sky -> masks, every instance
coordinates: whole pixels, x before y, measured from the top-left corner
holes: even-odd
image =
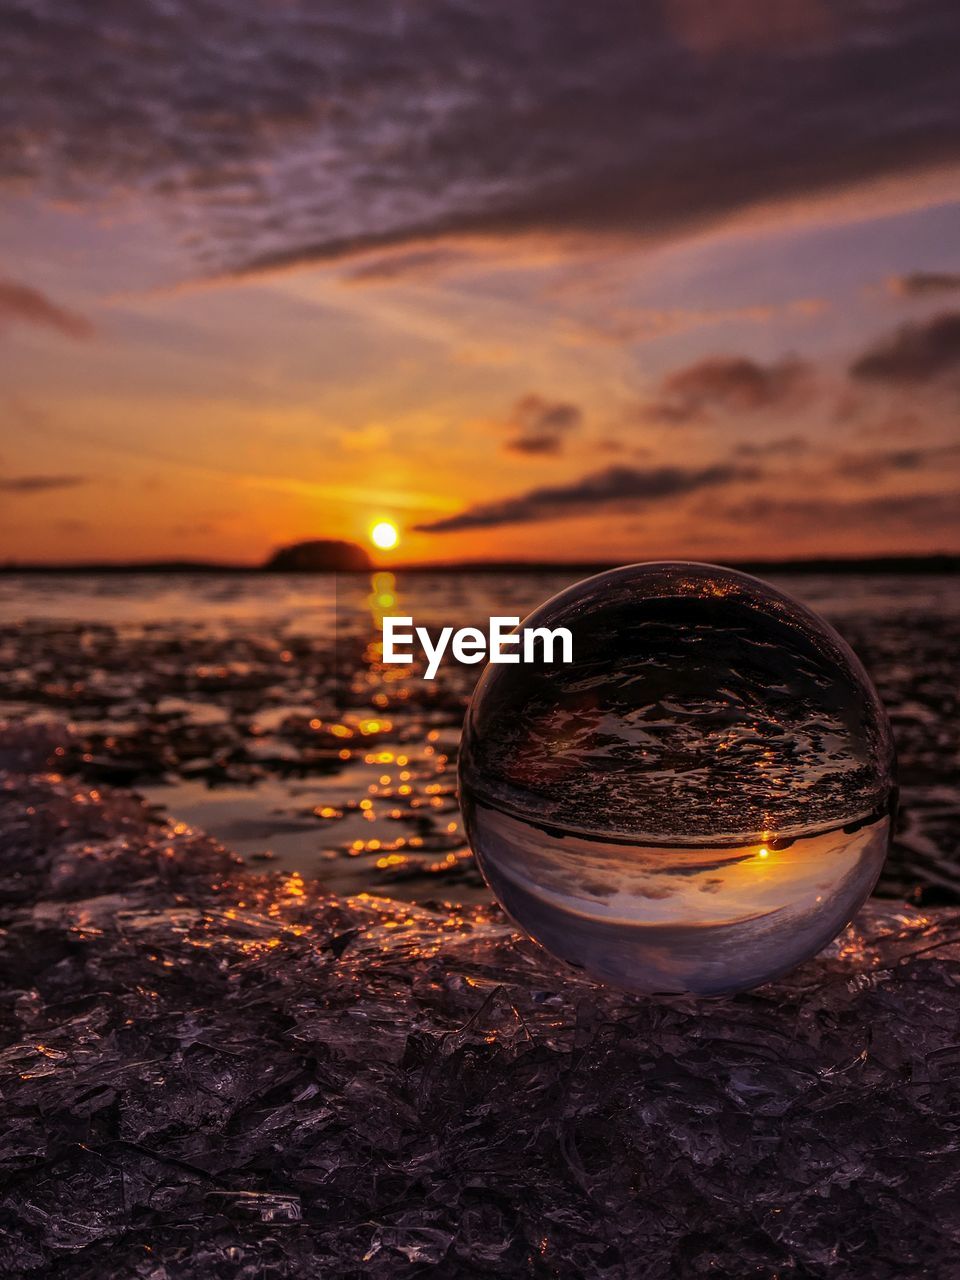
[[[0,146],[0,561],[202,558],[256,564],[278,545],[315,536],[366,542],[378,520],[395,522],[401,541],[379,561],[745,559],[960,551],[960,95],[956,94],[960,11],[951,0],[628,0],[585,6],[577,0],[227,0],[2,1]]]

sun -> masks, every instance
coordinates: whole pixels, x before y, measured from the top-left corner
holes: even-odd
[[[373,545],[382,550],[388,550],[394,548],[400,539],[396,526],[391,521],[379,521],[370,529],[370,538]]]

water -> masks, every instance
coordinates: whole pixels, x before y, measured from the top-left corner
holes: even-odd
[[[847,923],[874,886],[887,852],[895,794],[893,746],[886,714],[861,664],[834,630],[799,603],[754,579],[714,567],[681,564],[642,566],[606,573],[568,589],[526,619],[529,627],[567,627],[573,632],[575,659],[569,664],[490,666],[476,689],[465,726],[459,773],[468,835],[485,874],[506,909],[532,936],[590,973],[637,991],[724,992],[766,981],[822,947]]]
[[[250,859],[354,892],[365,890],[423,901],[490,899],[464,838],[454,774],[460,726],[479,669],[446,663],[431,686],[403,668],[384,670],[374,649],[382,596],[393,595],[395,609],[426,625],[483,625],[491,613],[524,615],[572,581],[571,573],[535,571],[509,574],[403,573],[390,580],[251,574],[0,575],[0,718],[44,721],[70,731],[62,767],[94,785],[130,786],[183,822],[204,828]],[[901,804],[891,852],[876,892],[926,903],[960,903],[960,797],[955,764],[960,755],[957,655],[960,650],[960,596],[953,576],[789,574],[776,583],[828,617],[864,660],[891,714],[900,764]],[[310,727],[316,717],[330,717],[318,731]]]

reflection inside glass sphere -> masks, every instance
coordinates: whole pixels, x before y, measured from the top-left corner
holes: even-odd
[[[710,565],[656,563],[615,570],[577,584],[538,609],[523,625],[570,628],[574,637],[574,663],[489,666],[478,685],[464,727],[460,769],[461,795],[468,836],[491,887],[508,913],[551,952],[597,977],[633,991],[717,994],[757,985],[791,968],[826,945],[852,917],[877,880],[887,850],[895,795],[893,748],[885,713],[857,658],[835,632],[811,611],[758,579]]]

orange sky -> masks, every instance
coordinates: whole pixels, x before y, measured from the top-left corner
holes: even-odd
[[[652,71],[678,59],[690,81],[686,97],[653,98],[620,54],[618,31],[584,24],[614,104],[598,96],[567,117],[576,48],[554,47],[516,108],[500,102],[508,38],[492,24],[472,53],[446,59],[444,27],[394,33],[405,80],[380,84],[361,32],[349,49],[362,90],[343,89],[341,125],[302,88],[301,115],[278,116],[257,97],[273,83],[269,49],[243,126],[227,75],[210,89],[232,104],[220,123],[182,115],[175,169],[152,94],[175,114],[189,110],[147,73],[133,86],[137,43],[118,44],[88,107],[120,122],[123,95],[133,93],[147,123],[105,131],[101,150],[88,154],[70,106],[30,81],[11,86],[32,139],[0,215],[6,254],[0,273],[3,433],[0,449],[0,557],[16,560],[207,558],[258,563],[278,544],[312,536],[366,540],[376,519],[395,521],[402,540],[380,560],[738,558],[955,550],[960,451],[955,427],[960,396],[960,181],[944,131],[956,98],[937,86],[937,44],[899,47],[905,84],[889,88],[887,140],[868,155],[858,129],[876,135],[877,104],[851,85],[849,59],[863,56],[857,30],[780,0],[764,41],[752,42],[749,4],[730,27],[690,0],[670,6],[667,22],[629,31]],[[815,121],[797,123],[790,80],[799,50],[838,119],[829,144]],[[913,65],[934,129],[907,145],[901,123]],[[523,165],[497,146],[498,128],[530,143]],[[276,38],[303,44],[295,5]],[[790,167],[772,160],[764,110]],[[696,106],[700,80],[718,103],[713,116]],[[659,149],[655,133],[669,113],[672,153]],[[474,138],[475,155],[453,145],[454,126]],[[947,28],[951,11],[922,0]]]

